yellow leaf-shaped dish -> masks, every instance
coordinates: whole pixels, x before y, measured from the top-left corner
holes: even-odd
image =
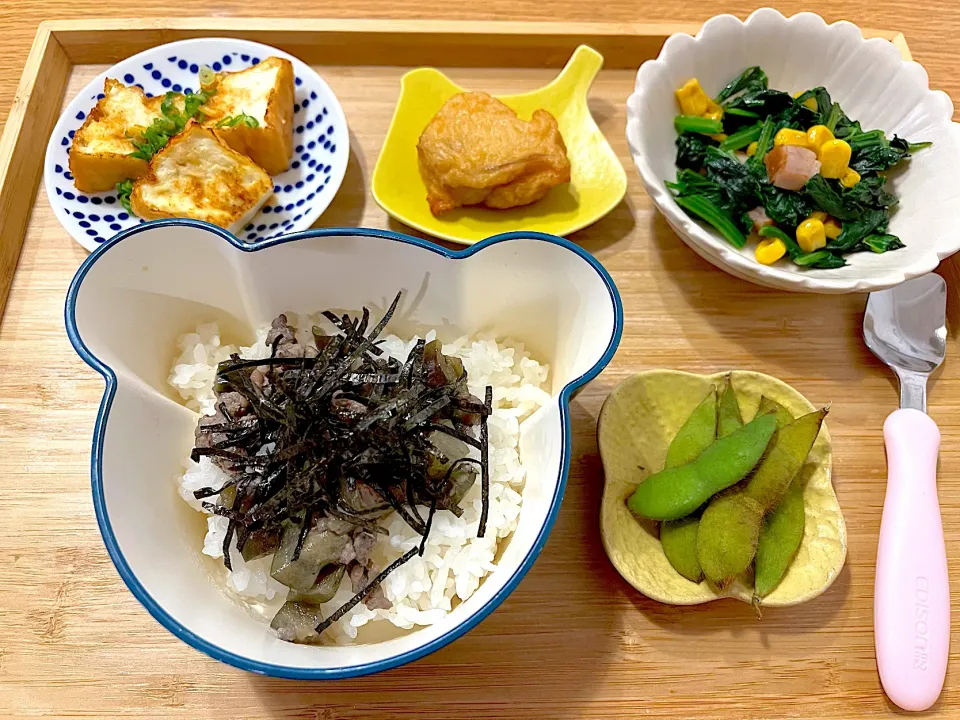
[[[402,79],[400,97],[373,175],[372,194],[377,203],[396,220],[433,236],[469,245],[492,235],[513,231],[536,231],[564,236],[595,222],[614,208],[625,196],[627,180],[624,169],[590,114],[587,103],[588,91],[603,62],[602,56],[591,48],[581,45],[555,80],[539,90],[519,95],[497,97],[525,120],[529,120],[534,110],[542,108],[554,115],[567,148],[571,167],[571,182],[554,188],[541,200],[530,205],[506,210],[494,210],[477,207],[460,208],[436,218],[431,214],[426,200],[427,192],[418,168],[417,141],[428,123],[450,97],[465,91],[436,69],[422,68],[408,72]]]
[[[697,375],[671,370],[653,370],[633,376],[616,387],[605,402],[599,418],[598,438],[605,474],[605,486],[601,508],[601,533],[606,552],[621,575],[642,594],[668,604],[693,605],[729,596],[750,603],[753,593],[751,578],[734,583],[721,594],[707,582],[695,583],[677,573],[665,557],[654,525],[633,517],[624,502],[643,478],[662,467],[670,441],[712,385],[719,388],[727,374]],[[843,566],[846,555],[846,533],[844,520],[831,481],[832,450],[829,432],[825,423],[801,472],[806,517],[803,541],[783,580],[762,602],[767,606],[790,606],[818,597],[833,583]],[[754,416],[763,394],[778,402],[797,416],[814,411],[814,406],[792,387],[773,377],[756,372],[736,371],[729,373],[745,420]]]

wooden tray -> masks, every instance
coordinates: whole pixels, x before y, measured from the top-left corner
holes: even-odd
[[[894,712],[880,689],[873,654],[871,584],[886,472],[880,426],[898,398],[891,376],[861,344],[863,296],[802,296],[767,290],[734,279],[701,260],[672,233],[643,191],[625,146],[625,106],[639,63],[656,55],[665,37],[687,26],[215,19],[53,21],[40,26],[0,147],[0,298],[11,288],[0,333],[0,632],[0,716],[302,718],[605,717],[852,717]],[[352,132],[352,155],[342,189],[320,223],[405,229],[387,219],[368,194],[369,178],[394,107],[401,75],[413,65],[438,65],[460,84],[505,94],[540,87],[578,44],[586,41],[607,57],[593,90],[590,107],[631,177],[627,199],[606,218],[572,238],[601,258],[621,289],[627,329],[614,363],[573,402],[574,455],[567,495],[553,534],[536,566],[500,610],[464,638],[418,663],[378,676],[336,683],[294,683],[251,676],[212,661],[166,633],[126,591],[101,544],[89,498],[89,442],[103,383],[74,353],[63,333],[62,304],[68,282],[86,253],[59,226],[38,186],[45,143],[64,102],[110,63],[162,42],[209,35],[234,36],[275,45],[315,65],[341,100]],[[597,521],[602,478],[594,427],[601,403],[614,385],[636,371],[654,366],[712,373],[733,367],[761,370],[790,382],[815,403],[833,402],[829,423],[835,443],[835,481],[851,535],[848,565],[826,596],[800,607],[767,611],[760,622],[747,605],[730,601],[694,608],[667,607],[640,596],[617,575],[602,552]],[[950,357],[930,396],[930,412],[942,427],[941,497],[952,575],[960,578],[960,366]],[[938,709],[960,713],[960,693],[953,688],[960,644],[954,641],[953,663]],[[901,34],[871,31],[894,42],[909,55]]]

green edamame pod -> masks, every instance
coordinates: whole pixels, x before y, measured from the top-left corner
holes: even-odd
[[[766,454],[738,497],[749,499],[759,507],[759,513],[747,512],[742,501],[723,503],[720,507],[714,508],[720,499],[712,501],[701,518],[697,541],[698,556],[706,578],[721,585],[747,570],[755,555],[763,519],[782,499],[802,466],[816,439],[827,410],[823,409],[804,416],[785,426],[776,433]],[[739,526],[733,540],[725,535],[733,524]],[[726,554],[722,559],[716,548],[726,548]],[[775,421],[774,413],[759,417]],[[731,551],[731,542],[741,543]],[[749,526],[739,527],[741,523],[750,523]],[[755,538],[747,544],[744,539]]]
[[[776,417],[778,430],[788,424],[792,423],[795,418],[785,407],[778,402],[766,396],[762,396],[757,413],[757,415],[769,414],[773,413]]]
[[[664,553],[673,568],[684,577],[696,583],[701,581],[703,574],[698,558],[696,541],[698,533],[699,519],[699,514],[693,514],[679,520],[662,522],[660,529],[660,539]]]
[[[760,504],[765,514],[773,509],[779,503],[802,466],[816,439],[827,410],[825,408],[803,416],[785,426],[776,433],[766,455],[749,480],[745,489],[745,493]]]
[[[714,498],[701,517],[697,539],[697,549],[698,559],[704,574],[708,579],[722,587],[749,567],[755,556],[763,515],[761,505],[741,492],[734,492]]]
[[[715,442],[694,460],[682,466],[663,470],[650,476],[638,486],[627,502],[628,508],[638,516],[654,520],[675,520],[689,515],[715,494],[739,482],[755,467],[766,450],[776,426],[774,417],[763,415],[730,435]]]
[[[666,454],[665,468],[677,467],[686,464],[694,459],[713,443],[716,438],[717,420],[717,406],[716,391],[712,388],[709,393],[688,418],[672,440]]]
[[[723,438],[740,428],[744,425],[741,415],[739,405],[729,376],[728,374],[720,398],[718,412],[718,437]]]
[[[784,576],[802,542],[805,522],[805,515],[802,486],[798,477],[793,480],[787,493],[778,505],[766,518],[759,536],[755,565],[755,591],[758,597],[763,598],[773,590]]]
[[[715,441],[717,422],[717,397],[716,390],[712,388],[710,392],[691,414],[672,441],[666,453],[665,468],[679,467],[693,460]],[[674,521],[664,521],[660,528],[660,541],[665,554],[672,567],[683,576],[694,582],[699,582],[703,575],[697,559],[696,544],[697,526],[700,515],[696,514]]]

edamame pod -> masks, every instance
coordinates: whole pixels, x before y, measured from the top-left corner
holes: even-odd
[[[776,433],[766,455],[747,483],[745,493],[760,504],[765,514],[774,508],[782,498],[805,461],[819,433],[822,422],[827,413],[827,408],[805,415],[785,426]]]
[[[693,460],[715,441],[717,424],[717,392],[712,387],[710,392],[691,414],[671,442],[666,454],[665,468],[679,467]],[[683,576],[694,582],[699,582],[703,575],[697,558],[696,541],[699,513],[674,521],[664,521],[660,528],[660,539],[663,550],[672,567]]]
[[[784,576],[802,542],[805,522],[805,515],[802,486],[798,477],[793,480],[787,493],[778,505],[765,519],[758,541],[755,565],[755,592],[758,597],[763,598],[773,590]]]
[[[698,584],[702,580],[703,572],[698,559],[697,544],[698,529],[700,518],[698,513],[673,521],[666,521],[660,525],[660,540],[665,555],[673,568],[684,577]]]
[[[716,391],[712,389],[700,404],[699,404],[681,427],[671,442],[666,454],[665,468],[677,467],[688,463],[693,460],[716,440],[717,420],[717,404]]]
[[[729,374],[720,397],[718,412],[718,437],[723,438],[740,428],[744,425],[742,419],[738,402],[731,381]]]
[[[760,505],[742,492],[734,492],[715,498],[705,510],[700,520],[697,539],[697,549],[698,559],[704,574],[708,579],[722,587],[749,567],[755,556],[763,515]]]
[[[675,520],[689,515],[715,494],[739,482],[757,465],[764,453],[776,427],[775,417],[763,415],[730,435],[715,442],[694,460],[682,466],[663,470],[650,476],[640,484],[627,501],[628,508],[638,516],[654,520]]]
[[[719,499],[712,501],[701,518],[697,541],[698,556],[705,575],[708,579],[722,586],[748,569],[755,556],[763,519],[782,499],[802,466],[816,439],[826,412],[826,408],[804,416],[785,426],[776,433],[766,454],[742,491],[733,496],[752,501],[748,512],[743,500],[719,503]],[[737,532],[730,537],[724,535],[734,523],[738,525]],[[717,547],[727,548],[727,557],[720,558]],[[775,413],[759,417],[775,422]],[[751,512],[753,503],[760,509],[758,513]],[[731,542],[742,543],[732,550]],[[747,527],[738,527],[742,523],[752,523]],[[720,513],[726,513],[727,517],[720,517]],[[744,538],[753,540],[746,544]]]
[[[778,402],[766,396],[762,396],[757,413],[757,415],[774,414],[776,418],[778,430],[783,427],[793,422],[795,418],[785,407]]]

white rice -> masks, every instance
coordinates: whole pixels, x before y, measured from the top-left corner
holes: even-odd
[[[489,420],[490,476],[490,503],[486,538],[476,538],[482,504],[479,481],[460,502],[464,512],[460,518],[445,510],[436,514],[423,557],[417,556],[393,572],[384,583],[383,590],[394,606],[389,610],[371,610],[361,603],[330,628],[336,642],[350,642],[363,624],[387,621],[403,629],[433,624],[474,593],[485,576],[496,569],[495,558],[499,540],[508,537],[516,528],[521,508],[525,472],[519,454],[520,425],[552,397],[544,390],[549,368],[531,359],[520,344],[499,343],[488,337],[473,339],[463,336],[443,346],[443,353],[460,357],[467,372],[469,389],[482,399],[486,385],[492,385],[494,413]],[[188,407],[209,416],[215,413],[213,384],[217,364],[235,352],[247,359],[270,357],[265,341],[269,327],[258,329],[256,343],[249,348],[221,344],[218,327],[212,323],[199,326],[196,332],[183,335],[178,342],[180,352],[168,381],[178,391]],[[270,557],[245,563],[234,545],[231,555],[233,572],[223,568],[225,587],[249,601],[281,601],[288,588],[269,577]],[[384,520],[390,536],[380,542],[373,556],[375,573],[420,543],[422,538],[395,513]],[[185,459],[185,472],[176,478],[181,496],[195,509],[203,511],[192,491],[204,487],[220,487],[228,477],[206,456],[197,463]],[[220,559],[228,520],[210,514],[202,552]],[[405,341],[393,335],[384,338],[381,348],[403,362],[419,338]],[[353,596],[348,580],[324,609],[327,615]],[[436,336],[432,330],[423,338],[428,342]],[[300,326],[310,328],[312,318]],[[288,313],[292,327],[297,320]]]

